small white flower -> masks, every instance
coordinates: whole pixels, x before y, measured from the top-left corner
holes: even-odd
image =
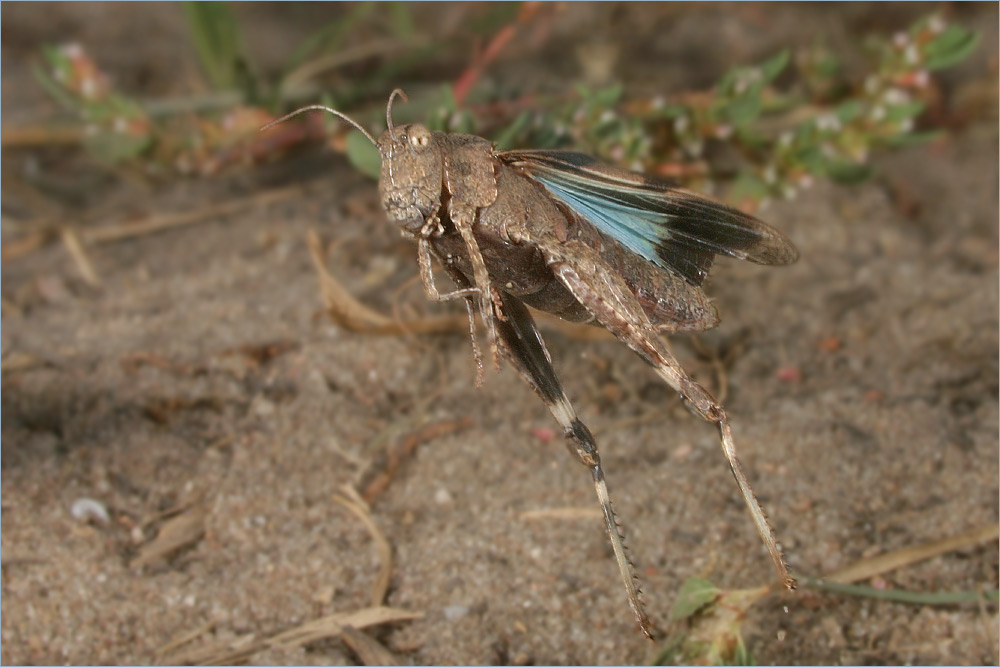
[[[74,60],[80,58],[84,55],[84,49],[78,42],[71,42],[62,46],[60,50],[67,57]]]
[[[907,64],[914,65],[919,61],[920,55],[917,45],[911,44],[905,49],[904,54],[904,60]]]
[[[762,175],[765,182],[770,185],[774,185],[777,181],[777,170],[774,164],[770,164],[766,166]]]
[[[946,26],[944,19],[939,15],[933,15],[929,21],[927,26],[930,31],[935,34],[943,32]]]
[[[701,140],[694,140],[686,143],[685,145],[685,149],[690,156],[697,158],[701,157],[705,146]]]
[[[817,118],[816,123],[817,129],[825,131],[831,131],[835,132],[840,130],[842,127],[840,120],[835,114],[825,114]]]
[[[882,96],[884,103],[890,106],[895,106],[907,103],[911,98],[907,92],[900,88],[894,87],[886,90]]]
[[[83,96],[88,99],[92,99],[96,96],[98,89],[97,81],[93,77],[89,77],[82,80],[80,84],[80,89]]]
[[[684,134],[690,125],[690,121],[689,117],[685,115],[677,117],[674,121],[674,131],[678,134]]]
[[[909,44],[909,35],[904,32],[896,32],[893,37],[893,43],[897,48],[902,49]]]

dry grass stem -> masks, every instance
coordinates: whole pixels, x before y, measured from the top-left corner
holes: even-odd
[[[365,484],[362,496],[367,503],[373,502],[388,486],[404,461],[411,457],[416,448],[422,443],[440,437],[461,431],[471,426],[472,420],[469,416],[458,420],[437,422],[422,427],[406,436],[401,445],[394,447],[388,446],[383,468],[373,475],[364,474],[371,479]],[[379,439],[387,439],[393,436],[398,429],[392,429]],[[413,419],[407,419],[403,425],[408,426],[413,423]]]
[[[13,260],[29,254],[33,252],[44,245],[55,236],[55,231],[49,230],[29,234],[21,238],[5,241],[0,252],[0,260],[7,261]]]
[[[360,628],[422,618],[422,613],[379,606],[348,612],[336,613],[306,622],[290,629],[262,638],[250,634],[213,640],[201,645],[164,656],[163,663],[168,664],[224,665],[245,661],[256,653],[269,647],[294,648],[313,642],[341,637],[345,627]]]
[[[205,531],[205,521],[207,512],[204,506],[199,504],[165,522],[154,539],[142,546],[137,557],[131,562],[131,567],[138,569],[167,557],[179,549],[193,544],[200,540]]]
[[[860,561],[824,577],[823,580],[835,583],[849,584],[864,580],[940,555],[979,544],[983,542],[996,541],[1000,535],[1000,526],[994,522],[965,532],[955,536],[908,547]]]
[[[310,230],[307,241],[311,256],[319,277],[321,293],[329,313],[334,322],[348,331],[381,335],[395,335],[464,332],[467,325],[466,315],[445,316],[418,318],[406,321],[392,319],[366,306],[354,298],[346,288],[330,274],[326,267],[322,243],[314,230]]]
[[[371,598],[373,607],[377,607],[382,604],[388,591],[392,570],[392,553],[390,544],[381,531],[372,520],[369,507],[353,487],[344,484],[343,489],[344,495],[334,495],[333,500],[341,504],[355,515],[365,526],[375,543],[381,566],[372,588]]]
[[[399,658],[370,636],[346,624],[342,629],[342,640],[357,656],[363,665],[377,665],[394,666],[403,664]]]
[[[28,125],[3,128],[0,139],[3,148],[15,148],[49,146],[74,145],[79,143],[85,137],[85,128],[81,125]]]
[[[186,212],[150,216],[142,221],[109,225],[81,232],[84,240],[90,243],[106,243],[153,234],[170,229],[208,221],[216,217],[228,215],[250,208],[262,207],[282,200],[303,196],[305,191],[302,185],[295,185],[272,189],[248,197],[244,197]]]
[[[215,626],[215,621],[210,621],[199,627],[182,633],[158,648],[155,653],[154,660],[157,664],[161,663],[164,657],[205,634],[211,631]]]
[[[87,254],[83,244],[79,236],[75,230],[69,227],[66,227],[61,230],[61,239],[71,257],[74,261],[81,276],[86,283],[92,287],[99,287],[101,283],[100,279],[94,267]]]

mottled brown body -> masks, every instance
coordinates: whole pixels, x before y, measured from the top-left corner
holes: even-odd
[[[798,257],[794,247],[780,232],[744,213],[659,181],[599,163],[581,154],[546,151],[496,152],[488,141],[471,135],[439,133],[417,124],[393,127],[390,107],[396,90],[387,107],[387,131],[376,141],[365,129],[338,111],[326,109],[353,124],[375,144],[382,158],[379,190],[386,213],[417,246],[421,279],[430,300],[465,299],[468,312],[479,382],[483,369],[473,316],[477,310],[486,325],[488,342],[496,365],[501,351],[543,401],[563,428],[569,449],[590,470],[628,600],[646,637],[652,637],[654,627],[648,619],[612,505],[596,441],[569,401],[553,369],[551,359],[526,304],[573,322],[588,322],[605,327],[640,356],[705,419],[717,424],[725,456],[759,533],[786,588],[795,588],[770,528],[738,461],[726,412],[710,393],[688,376],[657,336],[660,332],[695,331],[716,325],[718,314],[701,287],[717,253],[765,264],[788,264]],[[431,258],[435,256],[459,289],[442,294],[435,283]]]
[[[443,172],[440,222],[443,231],[431,239],[431,247],[441,263],[456,268],[469,278],[473,278],[473,268],[465,244],[448,214],[452,198],[479,203],[472,230],[493,285],[533,307],[569,321],[598,323],[583,304],[556,278],[549,264],[560,257],[553,249],[562,247],[570,253],[593,255],[622,277],[655,327],[664,332],[692,331],[710,328],[718,323],[717,312],[703,290],[670,273],[666,273],[635,256],[550,196],[542,185],[515,167],[509,166],[496,156],[490,143],[477,136],[433,132],[432,139],[442,150],[447,167]],[[398,127],[400,136],[405,136],[411,126]],[[430,178],[434,178],[438,170],[428,169]]]

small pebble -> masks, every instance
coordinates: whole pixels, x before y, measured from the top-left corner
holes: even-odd
[[[450,605],[443,609],[446,619],[452,621],[457,620],[467,615],[470,611],[469,607],[462,605]]]
[[[106,524],[110,522],[110,516],[104,504],[92,498],[79,498],[71,505],[71,513],[74,518],[80,521],[95,521],[102,524]]]
[[[437,504],[442,505],[447,505],[453,503],[453,498],[449,491],[442,487],[436,490],[434,494],[434,500]]]

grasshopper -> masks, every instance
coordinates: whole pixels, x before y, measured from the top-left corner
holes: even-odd
[[[769,265],[791,264],[798,252],[784,234],[753,217],[698,194],[647,176],[613,167],[580,153],[544,150],[497,151],[489,141],[473,135],[437,132],[417,123],[394,127],[391,102],[404,93],[397,88],[390,96],[386,108],[387,129],[377,140],[362,126],[342,112],[318,105],[301,108],[266,127],[308,110],[326,110],[351,124],[374,144],[382,158],[378,188],[385,212],[406,237],[416,242],[420,274],[426,294],[432,301],[464,300],[468,312],[478,383],[482,382],[483,356],[476,339],[475,312],[482,317],[494,367],[502,353],[536,392],[563,429],[570,452],[589,468],[629,603],[643,633],[652,639],[654,628],[646,612],[611,499],[596,441],[566,396],[527,305],[569,321],[602,325],[641,357],[702,418],[717,425],[725,456],[758,532],[785,588],[795,587],[773,533],[737,457],[726,411],[705,388],[693,380],[659,339],[659,334],[705,330],[718,324],[718,314],[702,287],[717,254]],[[432,272],[432,258],[436,259],[458,287],[444,292],[437,287]]]

